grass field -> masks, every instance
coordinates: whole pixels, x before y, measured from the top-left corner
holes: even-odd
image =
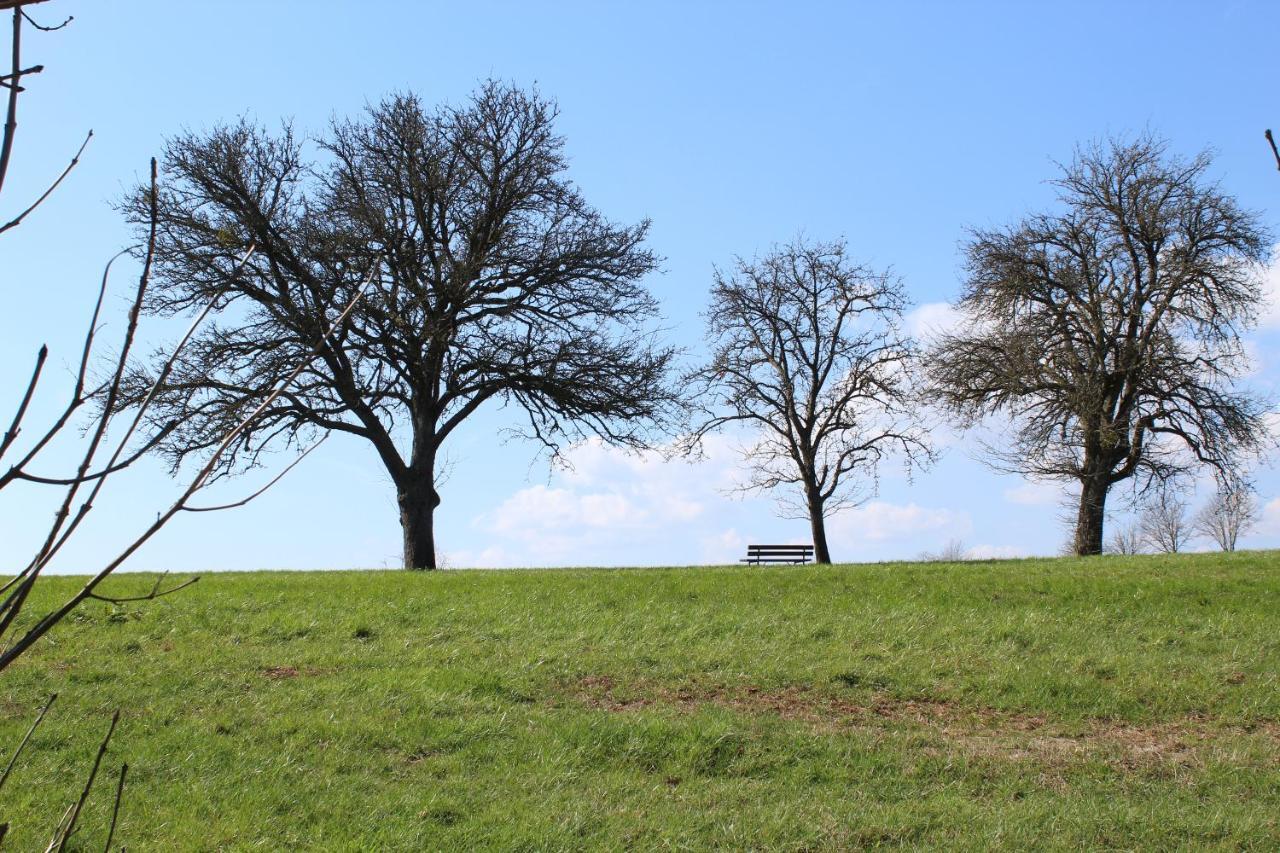
[[[726,849],[830,849],[903,845],[945,849],[1280,848],[1280,553],[860,566],[631,570],[215,574],[170,598],[122,608],[87,606],[0,678],[0,741],[6,758],[49,691],[62,694],[2,796],[14,851],[40,845],[78,790],[113,708],[124,709],[103,782],[83,823],[79,849],[100,849],[115,769],[129,761],[129,783],[117,838],[132,850]],[[119,594],[146,591],[152,579],[128,574],[110,582]],[[78,581],[56,577],[41,592],[46,602]]]

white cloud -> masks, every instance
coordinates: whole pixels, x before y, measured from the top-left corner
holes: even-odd
[[[860,506],[841,512],[827,521],[828,538],[851,542],[900,540],[916,538],[924,534],[962,534],[971,530],[971,522],[967,514],[941,508],[923,507],[915,503],[895,504],[883,501],[872,501]]]
[[[1262,304],[1259,316],[1259,328],[1266,330],[1280,330],[1280,243],[1273,248],[1272,261],[1261,270]]]
[[[955,329],[963,320],[963,315],[949,303],[943,302],[923,303],[905,316],[906,326],[911,335],[918,339],[927,340],[947,333]]]
[[[1280,441],[1280,412],[1270,411],[1263,414],[1262,418],[1269,433],[1274,439]]]
[[[581,528],[611,528],[644,525],[651,516],[648,508],[638,506],[624,495],[617,493],[580,493],[567,489],[536,485],[521,490],[510,496],[497,507],[477,520],[479,526],[491,533],[521,536],[533,533],[542,534],[551,531],[574,530]]]
[[[1280,535],[1280,497],[1269,500],[1263,507],[1260,520],[1256,529],[1256,533],[1267,535]]]
[[[566,450],[566,467],[553,473],[552,483],[523,487],[473,519],[470,527],[487,543],[482,547],[451,552],[453,565],[502,566],[531,565],[635,564],[661,560],[662,553],[673,553],[682,564],[696,558],[697,550],[689,551],[690,542],[710,561],[726,562],[732,540],[710,543],[701,527],[708,503],[722,502],[716,490],[730,484],[739,460],[724,438],[714,437],[706,444],[706,457],[695,462],[665,458],[660,449],[638,453],[613,448],[594,438]]]
[[[703,558],[707,563],[718,564],[732,564],[737,562],[746,551],[747,540],[733,527],[716,534],[712,534],[704,537],[702,541],[702,552]]]

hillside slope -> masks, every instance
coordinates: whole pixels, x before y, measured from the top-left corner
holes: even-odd
[[[129,782],[117,838],[133,850],[707,848],[825,849],[897,843],[939,848],[1280,847],[1280,553],[864,566],[412,573],[386,572],[213,574],[171,598],[119,608],[95,602],[0,678],[0,742],[7,757],[49,691],[62,694],[3,794],[3,818],[14,822],[13,850],[41,845],[78,789],[113,708],[124,709],[100,788],[82,824],[83,849],[99,848],[116,768],[129,761]],[[125,574],[109,584],[118,595],[147,590],[150,577]],[[78,581],[55,577],[41,593],[43,602]]]

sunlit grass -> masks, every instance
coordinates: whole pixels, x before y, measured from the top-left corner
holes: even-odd
[[[125,711],[106,768],[131,765],[119,837],[131,849],[298,849],[831,848],[903,844],[941,848],[1276,847],[1280,841],[1280,554],[1248,554],[868,566],[414,573],[390,572],[214,574],[169,599],[117,609],[101,603],[85,608],[0,679],[0,744],[10,750],[49,691],[62,694],[0,803],[15,827],[12,850],[42,843],[77,791],[113,708]],[[83,823],[83,849],[100,849],[110,786],[103,783]],[[111,581],[121,594],[147,589],[150,577],[129,574]],[[57,577],[40,594],[44,603],[78,582]]]

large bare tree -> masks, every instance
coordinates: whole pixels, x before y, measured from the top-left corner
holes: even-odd
[[[932,459],[926,433],[914,416],[912,374],[917,370],[915,346],[900,327],[907,299],[901,282],[889,273],[876,272],[849,260],[845,242],[816,243],[797,240],[753,261],[739,260],[733,273],[716,272],[707,319],[707,337],[714,353],[709,363],[685,376],[684,383],[701,402],[701,413],[685,442],[693,451],[707,434],[736,423],[752,429],[754,443],[743,451],[752,471],[748,490],[779,491],[782,509],[810,521],[817,563],[831,563],[824,522],[834,513],[874,495],[879,465],[888,454],[899,454],[910,464]]]
[[[229,452],[222,474],[254,463],[265,449],[316,432],[340,432],[369,442],[397,489],[406,568],[436,567],[437,468],[444,442],[487,401],[506,404],[527,416],[522,432],[555,453],[563,441],[593,434],[620,445],[640,446],[677,397],[666,382],[672,351],[658,344],[650,324],[658,306],[639,281],[656,266],[656,256],[642,245],[649,225],[617,226],[590,207],[567,177],[562,138],[555,133],[556,106],[536,93],[489,81],[461,106],[428,109],[412,94],[389,97],[355,120],[333,122],[311,158],[288,126],[274,134],[245,122],[172,139],[166,151],[167,180],[160,190],[155,289],[147,307],[157,313],[181,312],[215,299],[225,311],[192,344],[155,395],[155,424],[180,423],[161,445],[175,465],[216,445],[229,426],[262,401],[264,387],[295,363],[336,305],[345,304],[367,269],[374,268],[374,287],[291,389],[256,417]],[[146,221],[142,194],[126,204],[136,221]],[[139,393],[155,379],[144,369],[137,376]],[[247,263],[236,264],[249,243],[257,248]]]
[[[1112,486],[1135,477],[1139,491],[1205,464],[1226,476],[1269,442],[1261,401],[1233,385],[1248,365],[1240,335],[1253,324],[1260,298],[1256,264],[1265,257],[1269,241],[1255,214],[1243,209],[1207,177],[1211,158],[1205,154],[1186,160],[1170,155],[1164,142],[1144,138],[1093,144],[1080,150],[1055,183],[1060,192],[1061,211],[1030,216],[1010,228],[974,231],[967,247],[968,275],[958,304],[968,323],[939,341],[930,358],[938,398],[969,424],[995,414],[1011,420],[1009,443],[989,450],[995,467],[1041,478],[1077,481],[1081,487],[1073,537],[1076,554],[1101,554],[1106,500]]]

